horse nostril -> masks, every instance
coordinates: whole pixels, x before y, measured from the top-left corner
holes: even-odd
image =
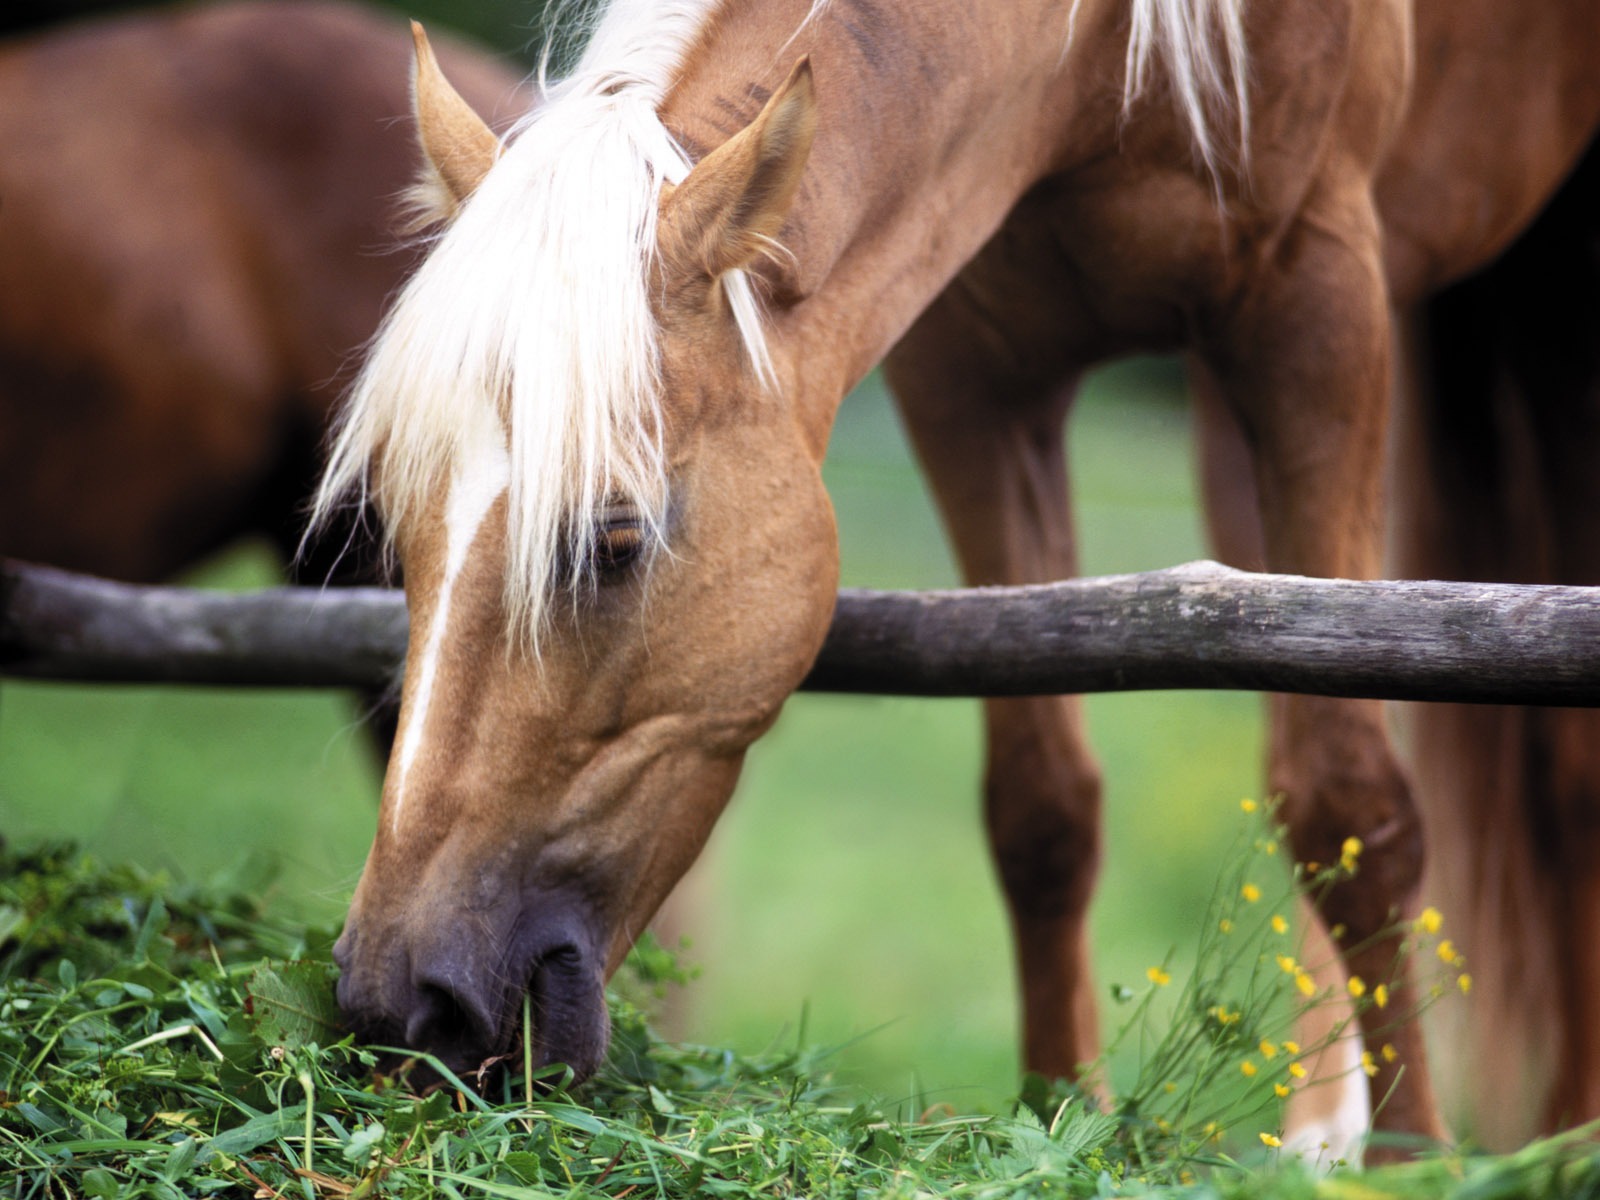
[[[582,953],[574,946],[562,945],[541,956],[535,964],[535,971],[547,971],[565,975],[575,975],[583,970],[585,963]]]
[[[415,1001],[403,1029],[407,1046],[430,1052],[453,1067],[473,1065],[496,1050],[499,1039],[498,1023],[492,1019],[483,1003],[461,993],[447,984],[429,980],[416,982]]]

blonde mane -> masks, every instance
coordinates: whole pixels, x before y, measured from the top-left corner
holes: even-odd
[[[1217,139],[1223,121],[1236,127],[1238,139],[1234,166],[1247,170],[1250,129],[1247,46],[1243,23],[1244,0],[1131,0],[1129,41],[1125,58],[1124,113],[1148,88],[1155,64],[1166,74],[1174,103],[1188,127],[1201,164],[1219,186],[1225,155]]]
[[[668,487],[660,414],[657,330],[650,300],[661,184],[683,180],[691,163],[656,114],[680,62],[717,0],[615,0],[603,11],[580,62],[513,130],[498,161],[445,230],[387,315],[351,393],[314,506],[314,521],[322,521],[349,497],[375,501],[391,537],[437,489],[472,468],[471,430],[482,428],[481,410],[491,408],[508,450],[506,603],[511,626],[535,646],[558,593],[579,597],[591,584],[596,518],[610,506],[628,506],[659,540],[666,518]],[[759,308],[748,278],[735,272],[724,286],[756,377],[771,377]]]
[[[613,0],[600,11],[583,55],[567,79],[541,87],[542,101],[518,123],[480,187],[464,202],[385,318],[347,403],[313,507],[313,529],[346,502],[377,504],[389,539],[440,489],[471,472],[486,428],[499,431],[508,460],[506,607],[513,634],[535,649],[560,593],[577,601],[592,585],[597,518],[613,505],[636,512],[658,546],[667,520],[668,484],[661,423],[658,335],[648,287],[654,272],[659,192],[686,177],[692,163],[656,114],[689,48],[721,0]],[[1237,110],[1243,147],[1248,130],[1241,0],[1132,0],[1125,102],[1132,104],[1159,59],[1203,162],[1215,176],[1220,154],[1211,128],[1215,112]],[[764,385],[772,380],[760,308],[747,276],[734,271],[722,282],[754,374]],[[814,0],[801,28],[826,13],[829,0]]]

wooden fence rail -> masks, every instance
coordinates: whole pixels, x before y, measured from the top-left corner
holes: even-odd
[[[1171,689],[1242,689],[1381,698],[1600,706],[1600,588],[1413,582],[1352,582],[1242,573],[1204,562],[1153,572],[1026,587],[920,592],[842,591],[826,644],[805,687],[816,690],[940,696]],[[123,585],[0,559],[0,675],[82,681],[309,687],[381,687],[392,680],[404,653],[408,620],[400,594],[380,589],[281,588],[241,594]]]

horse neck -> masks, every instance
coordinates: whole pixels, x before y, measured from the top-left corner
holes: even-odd
[[[835,0],[807,23],[804,0],[765,6],[733,0],[694,49],[663,110],[664,120],[695,154],[715,145],[748,121],[801,54],[811,55],[817,81],[820,126],[798,200],[780,239],[794,260],[778,285],[771,331],[806,377],[795,393],[807,398],[819,452],[845,390],[876,364],[918,315],[994,233],[1022,193],[1045,174],[1114,146],[1120,98],[1126,0],[1083,0],[1074,18],[1071,0],[1012,0],[1004,5],[951,4],[938,20],[867,0]],[[775,18],[785,33],[768,31]]]

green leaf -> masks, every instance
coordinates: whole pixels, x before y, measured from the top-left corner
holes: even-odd
[[[354,1132],[343,1147],[343,1156],[349,1162],[359,1164],[364,1163],[376,1147],[380,1146],[386,1135],[385,1126],[380,1122],[374,1122]]]
[[[25,914],[21,908],[8,904],[0,904],[0,946],[4,945],[14,937],[23,926],[25,921]]]
[[[524,1184],[537,1185],[543,1182],[542,1164],[539,1155],[525,1151],[513,1151],[506,1154],[503,1160],[503,1165],[514,1174]]]
[[[302,961],[291,963],[263,963],[250,975],[247,1008],[255,1037],[264,1045],[300,1049],[312,1044],[327,1045],[343,1036],[342,1022],[333,989],[336,972],[330,963]]]
[[[655,1085],[651,1084],[647,1087],[652,1106],[657,1112],[666,1115],[673,1115],[677,1112],[677,1108],[668,1096],[658,1089]]]
[[[259,1114],[241,1125],[218,1134],[205,1142],[198,1152],[196,1161],[203,1163],[219,1154],[235,1157],[249,1152],[277,1139],[297,1132],[302,1126],[306,1105],[299,1104],[284,1109]]]
[[[1060,1151],[1074,1159],[1083,1157],[1093,1150],[1105,1147],[1115,1139],[1121,1124],[1116,1116],[1096,1111],[1078,1101],[1063,1109],[1057,1117],[1052,1139]]]
[[[136,939],[132,957],[138,962],[148,958],[152,943],[171,924],[166,905],[158,894],[152,900]]]
[[[201,1144],[191,1136],[180,1141],[173,1148],[161,1170],[161,1177],[169,1183],[179,1181],[188,1173],[195,1161]]]
[[[93,1197],[97,1200],[113,1200],[119,1193],[120,1187],[117,1177],[110,1171],[103,1168],[92,1168],[84,1173],[80,1181],[80,1188],[85,1196]]]
[[[57,1133],[68,1128],[67,1122],[29,1102],[16,1103],[14,1110],[18,1113],[31,1125],[42,1133],[48,1135]]]

